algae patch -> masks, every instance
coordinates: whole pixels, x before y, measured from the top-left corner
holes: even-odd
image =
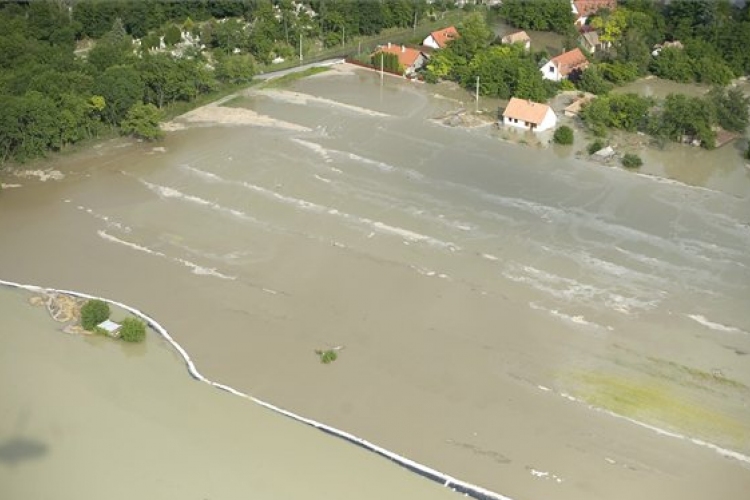
[[[589,372],[576,377],[579,382],[579,397],[594,406],[608,410],[621,415],[652,424],[663,426],[692,436],[727,441],[744,448],[750,440],[750,426],[734,417],[716,409],[709,403],[692,399],[678,387],[650,377],[631,378],[612,374]]]

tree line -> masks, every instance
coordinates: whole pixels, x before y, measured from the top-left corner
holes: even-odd
[[[163,110],[176,102],[187,102],[226,86],[250,82],[260,64],[269,64],[274,58],[296,57],[301,40],[305,51],[341,43],[345,37],[372,35],[388,28],[410,26],[429,14],[448,7],[439,1],[429,5],[425,0],[314,0],[299,2],[288,0],[189,0],[170,2],[121,0],[28,0],[0,4],[0,107],[0,162],[24,161],[106,133],[121,132],[151,139],[159,135],[158,122]],[[81,47],[84,41],[92,41],[90,49]]]

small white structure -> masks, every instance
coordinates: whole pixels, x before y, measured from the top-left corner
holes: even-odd
[[[520,31],[507,35],[501,38],[501,44],[513,44],[518,43],[522,44],[527,51],[530,50],[531,40],[528,34],[524,31]]]
[[[97,328],[100,328],[106,332],[108,336],[115,337],[119,336],[119,330],[121,329],[121,325],[108,319],[97,325]]]
[[[454,26],[450,26],[441,30],[433,31],[423,41],[421,45],[435,49],[440,49],[445,48],[450,41],[459,38],[459,34]]]
[[[548,105],[527,100],[515,98],[512,98],[503,112],[503,124],[505,125],[535,132],[541,132],[556,127],[557,119],[555,112]]]

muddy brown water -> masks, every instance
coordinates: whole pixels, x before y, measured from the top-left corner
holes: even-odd
[[[750,469],[741,459],[728,459],[707,446],[644,427],[639,422],[747,455],[750,451],[750,357],[750,256],[750,177],[739,156],[707,151],[700,176],[693,178],[664,163],[667,180],[574,160],[572,153],[507,144],[490,129],[466,130],[442,126],[428,120],[456,107],[455,101],[434,98],[426,87],[361,71],[344,71],[295,82],[296,100],[260,93],[233,104],[311,129],[306,133],[266,127],[198,125],[167,135],[162,153],[148,145],[117,140],[52,164],[67,176],[61,181],[10,180],[24,185],[0,194],[0,274],[6,279],[84,291],[126,302],[157,318],[187,350],[205,376],[355,434],[438,469],[515,498],[704,498],[715,495],[738,499],[750,486]],[[659,383],[684,407],[711,407],[727,426],[666,416],[658,401],[634,401],[627,420],[589,407],[583,400],[607,400],[581,380],[616,378],[635,384]],[[733,383],[717,386],[686,380],[684,375],[717,374]],[[342,346],[338,361],[321,366],[314,350]],[[695,168],[693,149],[684,149],[687,169]]]

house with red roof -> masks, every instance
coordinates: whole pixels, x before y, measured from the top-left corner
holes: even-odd
[[[440,49],[445,48],[450,41],[459,38],[460,36],[458,32],[454,26],[449,26],[449,27],[439,30],[431,32],[424,40],[421,45],[436,49]]]
[[[580,27],[586,24],[589,17],[597,13],[599,10],[606,9],[613,12],[617,6],[617,0],[572,0],[571,7],[573,13],[575,17],[575,23],[576,27]]]
[[[395,54],[398,58],[399,63],[403,70],[403,75],[408,77],[413,75],[426,64],[427,58],[425,54],[422,51],[402,45],[393,44],[389,42],[387,45],[379,46],[376,53],[386,53]]]
[[[554,128],[557,122],[557,118],[554,112],[548,105],[518,98],[511,98],[503,113],[503,117],[502,121],[503,125],[514,127],[530,131],[540,132]]]
[[[551,59],[540,68],[544,78],[549,80],[558,81],[569,78],[575,72],[580,72],[588,68],[589,62],[586,57],[580,49],[577,48],[570,51],[565,52]]]

